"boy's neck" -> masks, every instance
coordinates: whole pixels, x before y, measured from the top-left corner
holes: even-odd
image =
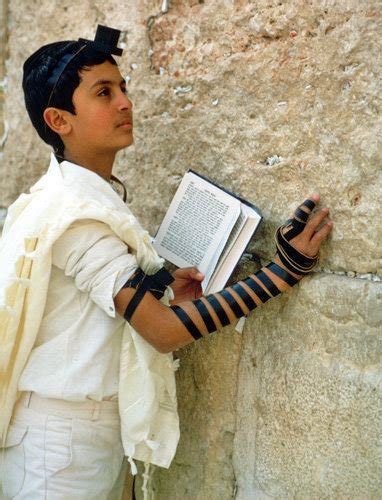
[[[109,182],[112,174],[113,163],[114,163],[116,153],[113,152],[109,153],[105,153],[104,155],[87,153],[77,153],[69,151],[65,148],[64,156],[67,161],[74,163],[80,166],[88,169],[96,173],[107,181]]]

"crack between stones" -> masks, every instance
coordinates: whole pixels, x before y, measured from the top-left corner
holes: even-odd
[[[237,497],[239,487],[237,477],[234,460],[233,459],[235,452],[235,439],[236,433],[238,429],[238,412],[235,413],[235,419],[234,436],[232,440],[232,448],[231,463],[233,476],[232,489],[232,500],[235,500]],[[240,373],[240,366],[243,354],[244,348],[244,335],[239,333],[241,341],[240,346],[240,350],[238,358],[237,370],[235,379],[235,388],[236,386],[235,396],[236,408],[237,406],[239,393]]]
[[[330,274],[349,278],[375,282],[382,282],[382,276],[376,273],[362,273],[354,271],[339,271],[326,268],[311,271],[314,274]],[[264,259],[254,252],[253,253],[245,252],[240,260],[239,264],[252,262],[257,264],[257,266],[261,267],[264,265],[263,262],[269,262],[272,257],[264,258]]]
[[[340,276],[344,276],[348,278],[355,279],[365,280],[367,281],[380,282],[382,281],[382,277],[377,274],[371,273],[359,273],[352,271],[337,271],[329,269],[323,269],[321,270],[313,271],[313,273],[318,274],[331,274]]]

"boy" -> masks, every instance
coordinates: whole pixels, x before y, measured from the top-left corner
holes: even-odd
[[[327,208],[308,218],[320,196],[312,195],[276,233],[277,254],[272,262],[253,275],[216,294],[202,298],[200,284],[204,277],[195,268],[180,269],[170,276],[152,246],[150,239],[112,187],[112,168],[116,153],[133,143],[132,104],[126,94],[126,85],[112,56],[123,53],[117,46],[119,31],[99,26],[95,39],[53,43],[41,48],[25,62],[23,84],[27,112],[40,137],[54,149],[49,170],[31,189],[31,193],[22,196],[10,207],[0,251],[0,325],[0,338],[3,342],[0,430],[4,447],[2,468],[4,492],[12,499],[45,499],[112,499],[121,497],[124,475],[123,456],[127,456],[134,474],[136,470],[133,458],[168,468],[175,453],[179,435],[173,362],[171,352],[232,323],[266,301],[297,283],[317,263],[319,247],[331,231],[332,223],[321,224],[328,214]]]

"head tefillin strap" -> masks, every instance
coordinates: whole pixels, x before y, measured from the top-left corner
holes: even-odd
[[[114,55],[121,56],[123,53],[123,49],[117,47],[117,46],[121,32],[122,31],[108,27],[102,25],[98,25],[94,41],[81,38],[77,40],[82,44],[80,48],[77,47],[77,50],[62,57],[58,64],[54,69],[48,80],[48,83],[52,88],[47,104],[47,107],[49,107],[52,96],[64,72],[67,67],[79,53],[83,51],[86,47],[90,47],[100,52],[110,55]]]
[[[140,268],[138,268],[135,274],[125,284],[122,288],[133,288],[137,290],[129,303],[124,314],[124,317],[129,323],[136,309],[147,291],[151,292],[157,300],[162,298],[166,289],[174,280],[172,276],[165,268],[161,268],[158,272],[152,275],[148,275]]]

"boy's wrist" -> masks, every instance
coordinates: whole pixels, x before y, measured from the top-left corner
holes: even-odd
[[[300,280],[305,276],[303,275],[297,274],[293,272],[284,265],[281,260],[277,254],[276,253],[272,260],[272,262],[276,263],[279,266],[294,277],[298,280]]]

